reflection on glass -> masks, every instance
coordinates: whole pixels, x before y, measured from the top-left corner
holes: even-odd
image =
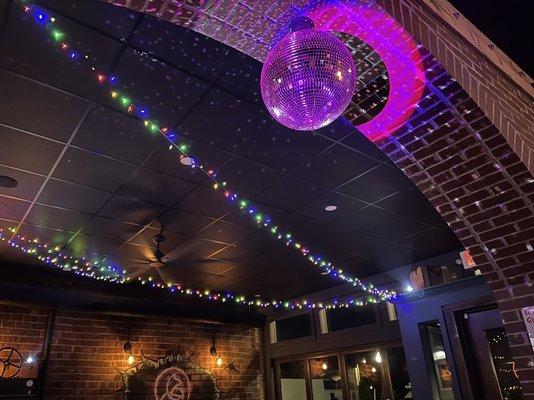
[[[350,398],[350,400],[382,400],[385,398],[381,373],[382,369],[381,364],[382,364],[383,354],[377,350],[363,352],[353,353],[345,355],[346,372]]]
[[[280,372],[281,400],[302,400],[306,399],[305,367],[304,359],[297,361],[292,361],[279,364]]]
[[[304,337],[311,336],[311,323],[310,314],[307,313],[303,314],[278,320],[276,322],[276,334],[277,342],[299,338]]]
[[[422,325],[422,331],[424,343],[426,343],[425,356],[431,359],[427,361],[427,365],[433,365],[435,377],[436,389],[439,396],[439,400],[454,400],[454,396],[452,388],[452,376],[446,356],[443,341],[440,325],[438,322],[430,322]]]
[[[405,354],[402,347],[387,348],[387,355],[393,394],[395,400],[411,398],[411,385],[406,362]]]
[[[342,391],[341,373],[339,367],[337,356],[330,356],[328,357],[324,357],[312,359],[309,360],[310,375],[311,379],[313,396],[313,400],[343,400]]]
[[[485,333],[488,343],[491,355],[501,392],[503,400],[523,400],[517,370],[513,361],[507,340],[505,332],[503,328],[496,328],[494,329],[486,330]]]

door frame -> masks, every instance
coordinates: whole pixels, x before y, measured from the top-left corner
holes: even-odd
[[[464,347],[467,339],[461,321],[463,314],[468,312],[483,311],[491,309],[499,309],[493,296],[489,295],[478,299],[474,301],[472,300],[462,301],[442,306],[446,328],[449,333],[449,339],[456,370],[457,380],[463,400],[476,400],[475,393],[470,378],[468,365],[473,362],[469,351]]]

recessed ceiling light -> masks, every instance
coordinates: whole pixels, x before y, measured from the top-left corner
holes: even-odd
[[[0,187],[11,188],[18,186],[18,181],[10,177],[6,176],[0,175]]]
[[[335,205],[328,205],[324,207],[325,211],[330,212],[337,210],[338,207]]]
[[[191,166],[193,163],[193,159],[185,156],[180,158],[180,163],[186,166]]]

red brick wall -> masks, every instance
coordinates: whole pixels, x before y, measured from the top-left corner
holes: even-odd
[[[118,369],[128,369],[127,356],[123,350],[123,344],[127,339],[129,330],[134,355],[138,356],[143,352],[145,356],[154,359],[164,356],[170,351],[180,350],[180,354],[189,356],[193,351],[198,355],[192,359],[202,367],[212,371],[225,398],[231,399],[258,400],[264,399],[264,380],[261,329],[230,325],[218,325],[165,318],[117,316],[57,310],[53,327],[53,334],[44,388],[44,399],[106,399],[113,400],[122,398],[122,394],[116,391],[123,385]],[[46,310],[0,306],[0,345],[12,345],[24,352],[36,349],[42,344],[45,330]],[[216,366],[214,358],[209,353],[214,328],[217,333],[217,351],[225,362],[222,367]],[[235,360],[238,373],[232,373],[226,367],[227,363]]]

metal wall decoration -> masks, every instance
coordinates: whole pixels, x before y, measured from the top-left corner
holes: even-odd
[[[130,400],[219,400],[221,393],[216,380],[211,371],[202,367],[194,360],[195,352],[187,357],[177,354],[170,354],[155,361],[142,355],[138,364],[127,370],[119,370],[123,380],[123,386],[120,390],[124,393],[123,399]]]
[[[20,352],[16,348],[12,347],[5,347],[0,349],[0,378],[5,379],[13,378],[18,375],[22,366],[23,360]]]

